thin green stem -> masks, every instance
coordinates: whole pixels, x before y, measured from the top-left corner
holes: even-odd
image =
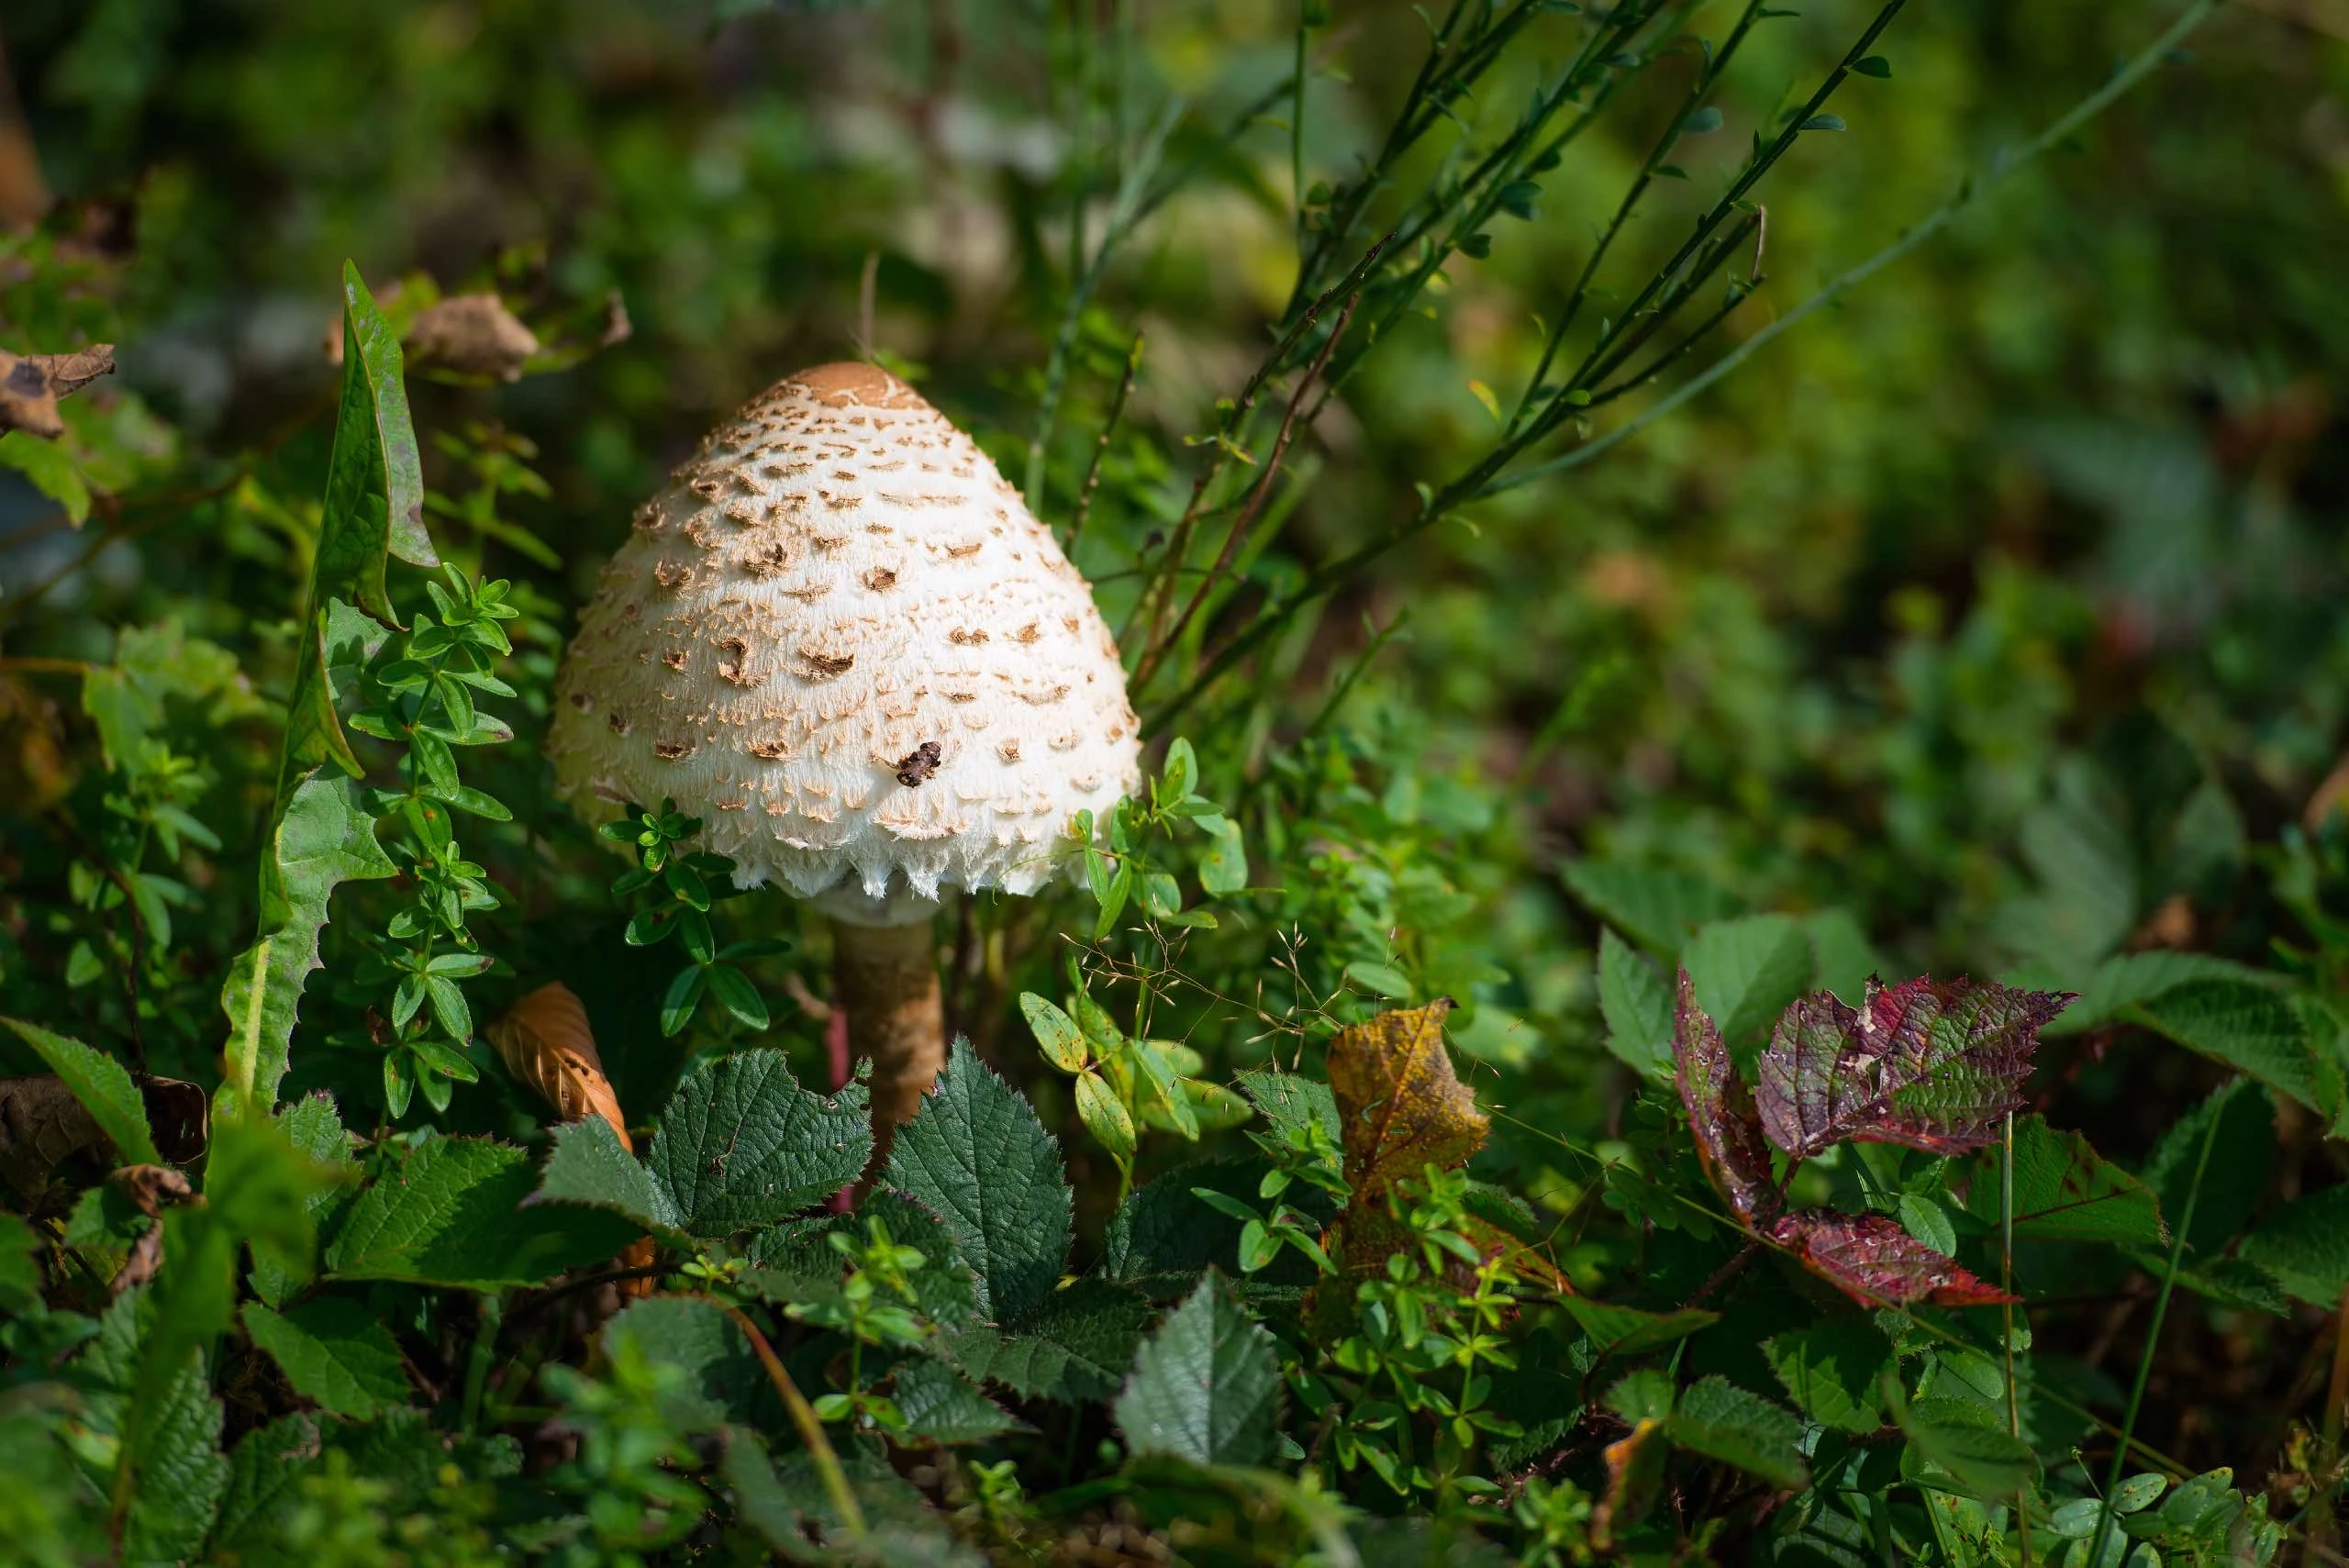
[[[2099,1563],[2111,1527],[2113,1497],[2123,1478],[2130,1446],[2159,1345],[2162,1328],[2190,1233],[2201,1187],[2223,1116],[2214,1110],[2208,1120],[2181,1214],[2176,1223],[2171,1250],[2165,1268],[2121,1429],[2120,1440],[2107,1475],[2095,1531],[2085,1561],[2091,1564]]]

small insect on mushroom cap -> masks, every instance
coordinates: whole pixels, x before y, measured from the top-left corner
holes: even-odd
[[[979,448],[904,383],[870,364],[832,364],[803,372],[766,390],[719,428],[636,515],[630,537],[605,569],[560,674],[550,750],[562,791],[585,816],[603,818],[620,802],[669,798],[704,820],[707,847],[734,858],[747,884],[775,879],[804,897],[832,890],[843,916],[877,899],[934,901],[943,885],[1030,893],[1054,873],[1054,842],[1079,808],[1102,814],[1138,783],[1138,729],[1114,642],[1082,577]]]

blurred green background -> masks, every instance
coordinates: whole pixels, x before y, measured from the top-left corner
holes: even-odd
[[[1222,793],[1253,800],[1251,834],[1322,980],[1386,964],[1411,995],[1460,994],[1487,1096],[1593,1135],[1610,1131],[1629,1080],[1601,1048],[1590,923],[1562,873],[1583,862],[1686,871],[1736,906],[1804,914],[1847,969],[1992,973],[2074,986],[2111,953],[2171,946],[2261,962],[2299,940],[2288,834],[2321,825],[2348,727],[2349,7],[2335,0],[2230,5],[2153,79],[1911,256],[1768,349],[1719,389],[1599,461],[1475,507],[1381,560],[1186,722]],[[1115,255],[1080,326],[1043,509],[1065,518],[1134,331],[1148,335],[1141,373],[1078,559],[1117,619],[1136,559],[1180,507],[1199,432],[1258,361],[1296,272],[1288,107],[1219,131],[1292,63],[1295,8],[1260,1],[773,5],[639,0],[10,0],[0,31],[20,114],[0,164],[0,204],[45,227],[5,253],[0,322],[16,350],[117,338],[121,375],[72,417],[84,468],[130,504],[73,531],[30,484],[0,473],[0,598],[55,581],[5,629],[9,652],[107,659],[114,628],[178,615],[191,632],[235,644],[257,605],[290,613],[306,562],[275,497],[314,493],[333,376],[323,351],[343,257],[376,285],[495,286],[548,338],[592,343],[617,297],[632,334],[567,369],[504,388],[417,383],[419,426],[483,445],[527,439],[548,484],[509,509],[564,565],[485,538],[480,559],[535,585],[540,666],[634,504],[729,408],[792,369],[870,350],[902,367],[1018,476],[1070,281],[1070,211],[1107,223],[1117,160],[1179,96],[1190,181]],[[1303,447],[1266,579],[1333,558],[1397,521],[1495,439],[1478,384],[1513,399],[1553,312],[1691,68],[1672,58],[1627,94],[1481,260],[1455,259],[1429,304],[1368,354]],[[2171,6],[1920,4],[1880,40],[1892,74],[1842,92],[1842,132],[1809,136],[1766,184],[1768,284],[1726,329],[1734,342],[1869,254],[2087,94],[2176,16]],[[1725,117],[1621,239],[1605,281],[1633,288],[1720,187],[1747,138],[1832,64],[1875,8],[1818,0],[1756,34],[1729,78]],[[1349,173],[1410,83],[1426,32],[1404,6],[1341,6],[1322,29],[1299,144],[1308,182]],[[2199,1058],[2131,1036],[2066,1047],[2043,1077],[2050,1115],[2132,1156],[2221,1074]],[[1505,118],[1569,38],[1564,18],[1456,111],[1474,127]],[[284,648],[262,635],[244,663],[264,695],[283,688]],[[1213,961],[1262,975],[1264,939]]]

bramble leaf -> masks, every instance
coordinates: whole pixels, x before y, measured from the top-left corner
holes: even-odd
[[[1116,1407],[1116,1419],[1132,1452],[1169,1454],[1201,1463],[1261,1464],[1272,1455],[1282,1386],[1277,1342],[1231,1299],[1219,1276],[1211,1272],[1141,1347]]]
[[[1070,1404],[1109,1398],[1128,1371],[1152,1309],[1140,1294],[1089,1276],[1048,1296],[1014,1323],[1004,1328],[976,1323],[947,1336],[948,1359],[975,1380],[1001,1383],[1024,1397],[1042,1397]]]
[[[1010,1431],[1027,1429],[1027,1424],[1009,1414],[961,1373],[936,1361],[916,1360],[901,1363],[896,1371],[892,1396],[913,1438],[947,1445],[986,1440]]]
[[[2240,1259],[2272,1273],[2291,1295],[2323,1308],[2335,1307],[2349,1286],[2349,1184],[2335,1184],[2288,1203],[2266,1215],[2241,1245]]]
[[[609,1257],[638,1238],[640,1229],[619,1216],[568,1205],[542,1205],[522,1212],[535,1184],[528,1156],[518,1148],[481,1139],[445,1137],[433,1140],[380,1175],[353,1205],[326,1256],[329,1270],[343,1279],[380,1279],[482,1290],[538,1284],[560,1273]]]
[[[1946,984],[1921,977],[1887,989],[1871,983],[1856,1011],[1824,992],[1805,997],[1784,1014],[1758,1065],[1757,1109],[1771,1141],[1794,1159],[1808,1158],[1846,1140],[1891,1142],[1944,1155],[1976,1148],[1987,1140],[1999,1120],[2021,1106],[2020,1085],[2029,1071],[2039,1028],[2070,999],[2063,994],[2030,992],[1963,979]]]
[[[935,1092],[923,1097],[914,1120],[898,1129],[887,1162],[886,1183],[939,1215],[977,1275],[979,1311],[997,1322],[1009,1323],[1052,1296],[1067,1254],[1073,1226],[1073,1198],[1064,1179],[1057,1140],[1046,1133],[1029,1103],[982,1063],[965,1040],[956,1040]]]
[[[358,1301],[323,1296],[300,1304],[281,1314],[257,1302],[245,1305],[242,1320],[255,1343],[277,1362],[295,1392],[332,1414],[365,1421],[387,1407],[404,1405],[412,1392],[398,1345],[379,1317]]]
[[[800,1087],[780,1051],[756,1050],[706,1062],[683,1079],[662,1115],[646,1163],[652,1181],[666,1190],[682,1227],[697,1236],[715,1237],[769,1225],[800,1212],[857,1179],[870,1156],[871,1134],[865,1090],[854,1084],[825,1097]]]
[[[1742,1221],[1751,1227],[1765,1223],[1777,1213],[1783,1204],[1773,1179],[1770,1155],[1749,1089],[1738,1076],[1719,1029],[1696,1003],[1692,979],[1684,968],[1679,973],[1675,1005],[1674,1055],[1676,1084],[1705,1172]]]
[[[1883,1425],[1877,1391],[1882,1375],[1895,1365],[1893,1346],[1882,1334],[1864,1322],[1819,1322],[1803,1329],[1780,1333],[1764,1343],[1763,1353],[1798,1408],[1823,1426],[1855,1433],[1874,1432]]]
[[[1809,1474],[1798,1447],[1803,1432],[1800,1421],[1782,1407],[1717,1375],[1706,1377],[1680,1392],[1664,1426],[1673,1443],[1743,1469],[1785,1490],[1807,1486]]]
[[[1987,1305],[2016,1300],[1910,1236],[1890,1217],[1877,1213],[1848,1215],[1824,1210],[1811,1210],[1783,1216],[1773,1229],[1772,1239],[1791,1251],[1804,1265],[1865,1306],[1908,1306],[1925,1299],[1943,1306]]]
[[[1602,928],[1598,960],[1598,990],[1602,1017],[1609,1029],[1607,1047],[1617,1057],[1643,1075],[1661,1075],[1672,1066],[1673,1009],[1672,995],[1652,966],[1610,928]]]
[[[2338,1125],[2349,1117],[2349,1088],[2344,1088],[2343,1063],[2319,1048],[2307,1019],[2292,998],[2266,985],[2232,979],[2207,978],[2173,987],[2152,998],[2119,1008],[2121,1018],[2148,1027],[2180,1045],[2232,1066],[2319,1113],[2328,1124]]]
[[[1660,1315],[1620,1305],[1595,1301],[1580,1296],[1564,1296],[1557,1302],[1583,1329],[1598,1353],[1631,1355],[1672,1344],[1719,1321],[1719,1314],[1694,1307]]]
[[[1692,976],[1698,1003],[1716,1022],[1726,1040],[1740,1048],[1760,1035],[1810,984],[1813,963],[1809,937],[1801,924],[1788,916],[1771,914],[1712,922],[1703,926],[1681,950],[1678,962]]]
[[[2100,1157],[2080,1133],[2053,1130],[2035,1116],[2016,1120],[2014,1130],[2012,1206],[2014,1235],[2018,1240],[2107,1242],[2121,1246],[2164,1244],[2168,1237],[2154,1192],[2135,1176]],[[1976,1218],[1996,1225],[2000,1218],[1999,1149],[1991,1148],[1976,1158],[1965,1207]]]
[[[648,1231],[666,1232],[672,1241],[685,1240],[685,1220],[672,1193],[639,1162],[608,1122],[592,1115],[588,1119],[558,1125],[552,1131],[553,1147],[530,1203],[553,1202],[595,1206],[625,1217]]]

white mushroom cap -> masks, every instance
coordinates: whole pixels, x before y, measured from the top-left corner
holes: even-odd
[[[743,885],[775,880],[844,920],[885,925],[929,915],[944,886],[1030,894],[1054,873],[1056,842],[1080,807],[1102,815],[1138,783],[1138,730],[1116,647],[1082,577],[979,448],[906,384],[870,364],[835,364],[803,372],[768,389],[713,434],[635,517],[635,533],[607,566],[560,674],[549,746],[562,793],[588,816],[609,816],[610,803],[674,801],[703,820],[706,847],[734,859]]]

